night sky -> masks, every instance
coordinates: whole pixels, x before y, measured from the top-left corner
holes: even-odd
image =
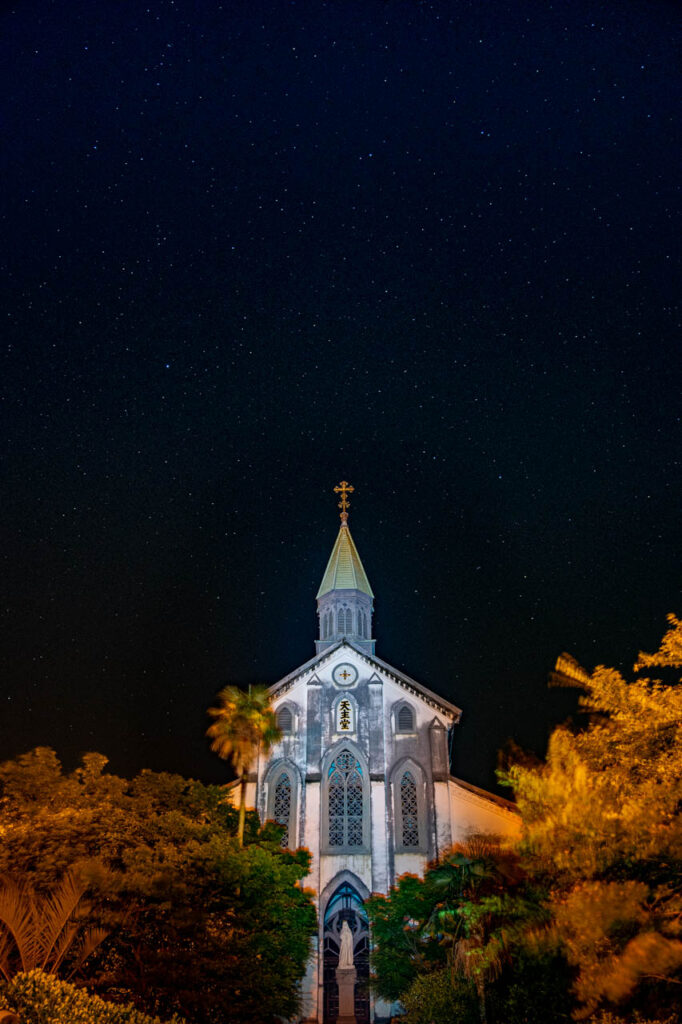
[[[550,729],[575,711],[576,694],[547,690],[547,673],[563,649],[584,662],[630,666],[639,648],[655,648],[669,611],[682,612],[682,361],[680,353],[681,8],[677,2],[324,0],[27,2],[6,6],[0,20],[1,183],[2,659],[0,666],[0,756],[12,757],[38,744],[54,746],[70,769],[84,750],[101,750],[123,775],[148,767],[223,782],[229,771],[206,747],[206,709],[224,683],[274,682],[313,655],[316,593],[339,526],[334,485],[344,478],[355,486],[349,524],[376,596],[377,654],[465,710],[455,745],[454,774],[492,788],[497,751],[509,739],[542,754]]]

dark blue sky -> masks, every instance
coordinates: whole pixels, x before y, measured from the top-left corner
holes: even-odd
[[[631,663],[639,646],[655,647],[668,611],[682,612],[680,273],[680,7],[675,2],[417,2],[413,0],[124,4],[17,3],[0,17],[0,88],[5,144],[2,148],[2,470],[3,574],[0,744],[7,757],[39,743],[55,746],[69,764],[82,749],[101,749],[121,773],[149,765],[218,780],[226,771],[205,748],[205,709],[223,682],[275,681],[313,653],[314,597],[338,528],[333,486],[344,477],[355,485],[351,528],[375,592],[377,653],[465,709],[455,751],[455,772],[475,783],[491,786],[497,749],[509,738],[541,752],[548,730],[574,708],[575,696],[546,690],[547,671],[564,648],[586,663]]]

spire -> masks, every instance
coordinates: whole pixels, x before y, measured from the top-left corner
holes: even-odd
[[[374,653],[374,642],[371,637],[373,602],[373,592],[348,527],[348,509],[350,505],[347,495],[353,492],[354,488],[343,480],[334,490],[342,498],[339,502],[341,526],[317,594],[318,613],[320,622],[320,636],[316,644],[318,652],[338,640],[346,638]]]
[[[341,526],[317,595],[317,600],[329,591],[356,590],[373,597],[373,593],[347,524],[343,522]]]

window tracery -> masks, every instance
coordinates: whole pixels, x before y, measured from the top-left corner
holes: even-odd
[[[400,794],[402,837],[402,845],[407,848],[419,848],[419,823],[417,793],[416,783],[414,777],[410,771],[404,771],[400,783]]]
[[[328,775],[328,841],[330,847],[361,847],[363,843],[364,800],[362,767],[356,756],[345,748],[338,753],[329,766]]]
[[[292,789],[290,777],[286,772],[282,772],[277,781],[275,788],[273,807],[275,821],[284,827],[284,832],[281,841],[281,846],[285,848],[289,846],[289,827],[292,803]]]

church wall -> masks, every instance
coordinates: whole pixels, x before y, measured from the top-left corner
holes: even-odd
[[[493,800],[488,800],[462,787],[454,780],[449,782],[450,811],[454,843],[465,842],[471,833],[485,833],[508,837],[519,836],[521,829],[521,821],[517,813],[495,804]]]
[[[433,791],[433,796],[435,815],[437,826],[437,855],[442,856],[444,852],[450,849],[454,843],[451,818],[449,786],[447,782],[434,782]]]
[[[428,863],[428,859],[425,854],[411,853],[396,853],[394,860],[394,884],[405,874],[410,874],[422,876]]]
[[[386,799],[386,787],[384,781],[380,779],[371,782],[372,806],[372,818],[371,822],[373,855],[371,866],[371,880],[367,887],[373,892],[387,892],[390,885],[390,866],[388,854],[387,816]]]
[[[408,691],[387,676],[383,685],[383,711],[388,812],[387,817],[389,841],[390,879],[391,886],[404,872],[421,872],[425,864],[436,857],[440,847],[438,817],[443,811],[449,824],[450,815],[448,802],[434,803],[434,780],[432,746],[432,724],[438,725],[438,736],[442,735],[446,751],[448,719],[429,705],[419,696]],[[421,790],[419,818],[420,843],[418,851],[401,851],[398,832],[399,780],[404,769],[412,766],[419,770],[412,773],[420,776],[416,781]],[[413,729],[403,733],[399,727],[399,711],[407,706],[413,714]]]
[[[276,711],[287,705],[295,715],[295,730],[282,738],[266,758],[262,756],[258,768],[258,802],[255,781],[248,783],[247,804],[257,807],[263,819],[273,807],[270,787],[278,776],[280,762],[296,767],[297,791],[291,802],[297,814],[290,836],[311,852],[311,872],[304,884],[318,895],[319,932],[311,947],[311,959],[302,989],[305,1005],[304,1016],[315,1022],[322,1019],[322,949],[325,902],[345,877],[360,891],[386,893],[403,873],[422,875],[428,863],[473,831],[507,834],[519,829],[516,815],[481,795],[464,788],[449,776],[448,733],[453,719],[441,705],[395,679],[379,665],[367,663],[362,656],[346,645],[332,652],[330,658],[305,667],[300,676],[290,679],[272,700]],[[326,800],[326,779],[335,753],[346,745],[356,753],[361,763],[368,809],[367,850],[329,850]],[[415,849],[403,847],[402,814],[400,782],[407,770],[415,779],[418,796],[419,844]],[[358,669],[354,685],[338,686],[331,675],[340,664]],[[337,706],[339,698],[348,699],[352,707],[349,726],[344,732]],[[413,717],[411,727],[405,728],[405,717],[398,719],[400,707],[409,707]]]

